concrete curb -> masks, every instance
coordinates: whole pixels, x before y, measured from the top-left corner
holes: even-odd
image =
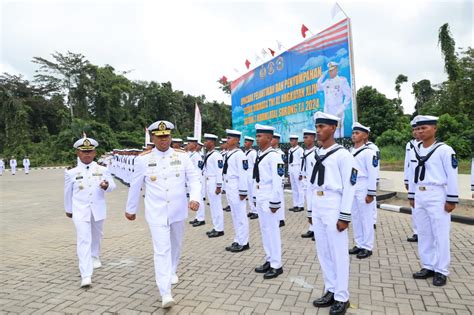
[[[412,214],[412,209],[408,207],[396,206],[388,204],[377,204],[377,207],[383,210],[397,212],[407,214]],[[474,225],[474,218],[456,215],[451,215],[451,221],[454,222],[461,223],[469,225]]]
[[[55,166],[51,167],[38,167],[30,168],[30,172],[32,170],[41,170],[58,169],[65,169],[68,167],[64,166]],[[23,168],[17,168],[16,171],[22,171],[25,169]],[[4,169],[4,172],[11,172],[11,169]]]

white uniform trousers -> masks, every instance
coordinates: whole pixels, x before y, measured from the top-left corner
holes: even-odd
[[[309,210],[314,211],[312,203],[312,193],[311,184],[309,180],[309,178],[303,177],[302,181],[301,179],[303,190],[303,194],[306,200],[307,211]],[[311,224],[309,224],[308,231],[314,231],[313,225]],[[308,216],[308,217],[312,217],[309,213]]]
[[[354,239],[357,247],[372,251],[374,242],[375,232],[373,226],[373,215],[372,217],[373,204],[375,200],[368,204],[364,201],[367,195],[367,181],[359,178],[355,188],[356,189],[351,211],[352,215],[352,220]]]
[[[15,167],[11,167],[11,174],[14,175],[16,174],[16,165]]]
[[[226,184],[226,195],[228,203],[231,209],[231,214],[235,232],[234,241],[241,245],[246,245],[249,241],[249,223],[246,211],[246,200],[240,200],[239,192],[238,187],[237,180],[229,180]]]
[[[412,214],[412,226],[413,234],[418,234],[417,231],[416,222],[414,214],[414,208],[411,208]]]
[[[293,203],[293,207],[303,207],[304,205],[304,195],[302,181],[299,180],[299,172],[289,172],[292,194]]]
[[[281,203],[281,207],[276,213],[280,221],[281,220],[285,220],[285,198],[284,187],[283,182],[280,188]]]
[[[205,179],[202,175],[201,177],[201,200],[197,201],[199,202],[199,206],[198,210],[196,214],[196,219],[199,221],[205,221],[205,203],[204,201],[206,188],[205,185]]]
[[[169,294],[171,294],[171,276],[176,273],[180,258],[183,237],[184,235],[184,219],[183,221],[175,222],[171,224],[163,225],[148,225],[152,236],[154,255],[154,263],[156,282],[161,295],[162,296]]]
[[[372,206],[373,219],[372,223],[374,226],[377,222],[377,216],[378,212],[377,205],[376,197],[374,197],[374,200]]]
[[[77,221],[73,220],[76,228],[77,244],[77,253],[79,261],[79,267],[82,279],[92,276],[93,270],[92,257],[100,257],[101,242],[103,237],[103,228],[104,220],[95,221],[92,215],[90,221]]]
[[[325,191],[323,196],[313,195],[312,201],[313,207],[312,217],[316,242],[316,247],[317,255],[323,274],[325,290],[334,293],[334,297],[336,301],[345,302],[349,300],[349,293],[348,289],[349,283],[349,274],[348,233],[347,229],[340,233],[336,227],[340,212],[340,209],[333,206],[340,204],[341,196],[339,193],[333,193]]]
[[[417,189],[415,195],[415,205],[414,214],[418,231],[418,247],[419,255],[423,268],[435,271],[447,276],[450,263],[450,235],[451,215],[444,210],[446,199],[446,192],[444,187],[440,186],[427,186],[425,192]]]
[[[207,196],[209,201],[212,220],[214,230],[219,232],[224,230],[224,221],[223,208],[222,203],[221,194],[217,195],[215,192],[216,188],[216,181],[215,177],[208,177],[206,181]]]
[[[249,213],[257,213],[256,207],[254,201],[254,192],[253,173],[253,168],[249,168],[247,171],[248,177],[247,184],[248,182],[248,199],[249,209]]]
[[[280,232],[279,223],[279,216],[278,212],[282,210],[280,207],[276,213],[272,213],[269,209],[269,199],[265,199],[259,200],[257,198],[257,203],[256,207],[258,212],[260,229],[261,230],[263,247],[265,252],[265,260],[270,263],[272,268],[282,268],[282,249]],[[269,197],[272,193],[269,190],[268,195]]]
[[[27,167],[24,167],[24,170],[25,174],[29,174],[29,166],[25,166]]]

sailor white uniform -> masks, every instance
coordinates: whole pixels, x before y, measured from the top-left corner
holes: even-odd
[[[294,146],[296,147],[291,147],[288,152],[288,168],[291,186],[293,203],[293,208],[303,208],[304,203],[304,199],[303,184],[299,179],[301,171],[301,161],[304,151],[299,145]],[[290,140],[294,139],[298,140],[298,135],[290,135]]]
[[[224,217],[222,207],[222,200],[220,195],[216,194],[216,188],[222,187],[222,175],[223,161],[222,157],[217,150],[213,150],[207,153],[203,162],[203,175],[206,181],[207,194],[210,207],[213,226],[213,229],[218,232],[224,231]],[[217,136],[209,134],[204,134],[204,138],[217,139]]]
[[[315,152],[316,148],[314,145],[312,148],[304,150],[303,155],[301,159],[301,170],[300,172],[304,195],[306,200],[307,208],[307,214],[308,218],[312,218],[312,190],[310,181],[312,169],[316,163],[314,152]],[[313,130],[303,129],[303,135],[316,135],[316,132]],[[309,231],[313,231],[313,227],[310,223]]]
[[[380,179],[380,159],[381,155],[380,154],[380,150],[377,145],[376,146],[373,142],[367,141],[366,146],[375,151],[376,156],[378,160],[378,163],[376,169],[376,178],[377,186],[378,186]],[[374,202],[372,206],[373,214],[373,224],[375,225],[377,222],[377,216],[378,212],[377,209],[376,197],[374,197]]]
[[[419,143],[415,139],[411,139],[406,145],[406,150],[404,162],[404,184],[405,184],[407,188],[409,184],[410,172],[411,163],[410,161],[411,155],[410,153],[412,149],[413,151],[418,144]],[[413,235],[417,235],[416,221],[415,220],[413,215],[414,209],[412,208],[412,225]],[[410,123],[412,127],[416,127],[416,123],[414,120]]]
[[[245,150],[245,154],[248,162],[247,178],[248,177],[248,190],[249,212],[251,213],[257,213],[256,207],[254,201],[253,203],[254,198],[253,171],[257,155],[257,151],[252,148],[246,151]],[[243,140],[247,140],[254,141],[254,139],[246,136]]]
[[[65,171],[64,196],[64,205],[66,213],[71,213],[73,221],[75,225],[77,238],[77,252],[81,277],[83,280],[92,276],[93,272],[93,260],[100,258],[100,252],[101,242],[103,235],[103,226],[106,214],[105,192],[110,192],[114,190],[116,186],[107,168],[99,165],[95,162],[87,164],[78,161],[78,165],[74,168]],[[97,146],[97,142],[89,138],[84,138],[77,141],[74,145],[75,148],[81,150],[88,147],[88,143],[92,144],[93,149]],[[104,180],[108,182],[108,186],[106,190],[102,189],[100,185]]]
[[[30,165],[30,161],[26,156],[23,160],[23,165],[25,174],[29,174]]]
[[[3,159],[0,159],[0,176],[4,175],[3,174],[4,168],[5,170],[5,165]]]
[[[284,175],[282,175],[281,178],[281,183],[279,187],[278,188],[280,191],[279,196],[280,194],[281,202],[281,206],[279,210],[277,213],[280,221],[281,220],[285,220],[286,216],[285,215],[285,205],[284,182]],[[287,158],[284,152],[278,147],[273,149],[280,155],[281,161],[278,163],[283,163],[283,164],[287,162]],[[281,139],[281,135],[278,133],[273,133],[273,138]]]
[[[265,261],[269,263],[271,268],[278,269],[282,267],[282,255],[281,240],[279,224],[281,216],[279,213],[282,209],[281,194],[283,190],[274,188],[281,186],[284,169],[284,164],[282,163],[281,154],[271,147],[263,151],[259,151],[254,169],[254,178],[255,200],[258,213],[263,246],[265,253]],[[274,127],[255,124],[256,133],[267,131],[273,133]],[[274,214],[269,208],[278,209]]]
[[[144,183],[146,187],[145,202],[145,218],[149,226],[153,241],[155,273],[158,288],[165,304],[164,298],[171,295],[171,281],[176,272],[179,261],[184,230],[184,222],[188,214],[188,204],[186,194],[186,184],[189,189],[190,200],[197,201],[201,199],[201,192],[200,175],[187,154],[183,151],[170,148],[163,152],[154,148],[137,157],[135,164],[135,170],[130,186],[126,209],[127,214],[136,214],[141,196],[140,189]],[[174,126],[170,123],[165,121],[157,121],[148,128],[152,134],[161,135],[169,135]]]
[[[454,150],[448,145],[440,142],[436,142],[426,149],[421,141],[410,153],[410,173],[408,198],[414,201],[414,215],[418,232],[418,247],[422,268],[447,276],[449,272],[450,258],[450,234],[451,214],[444,210],[446,201],[454,204],[458,203],[458,185],[457,181],[458,165]],[[431,123],[431,118],[436,121],[437,117],[427,116],[416,116],[417,125],[427,124]]]
[[[224,159],[223,176],[225,183],[226,195],[229,206],[230,204],[232,218],[235,232],[234,242],[241,246],[249,245],[249,223],[246,214],[246,201],[240,199],[240,196],[247,196],[248,192],[247,176],[248,162],[243,151],[238,148],[234,148],[236,149],[228,150]],[[232,130],[226,130],[227,136],[236,136],[242,134],[238,131]]]
[[[335,137],[344,137],[344,113],[350,103],[352,96],[350,85],[345,77],[336,76],[332,78],[330,77],[325,79],[328,75],[328,70],[322,74],[317,83],[318,91],[324,91],[324,112],[336,116],[340,119],[340,124],[336,132]],[[328,68],[330,71],[338,67],[338,63],[333,62],[328,63]]]
[[[13,175],[17,174],[16,173],[17,162],[16,159],[12,158],[13,159],[10,159],[9,163],[11,170],[11,174]]]
[[[366,203],[366,196],[376,196],[376,169],[378,162],[374,151],[365,146],[351,149],[354,157],[358,173],[357,176],[357,182],[355,186],[355,196],[352,207],[352,220],[354,233],[355,245],[360,249],[365,249],[369,251],[373,251],[374,241],[373,214],[373,204],[375,199],[370,203]]]
[[[348,228],[339,233],[337,226],[338,220],[349,222],[351,218],[351,211],[355,193],[354,186],[357,180],[357,173],[353,156],[339,144],[335,144],[328,148],[317,148],[315,156],[317,162],[313,168],[311,176],[311,183],[313,192],[312,205],[312,220],[315,234],[317,255],[323,272],[325,290],[333,293],[335,301],[345,302],[349,300],[348,284],[349,280]],[[315,124],[327,123],[331,121],[334,125],[339,121],[337,117],[316,111],[315,118]]]
[[[201,155],[200,152],[196,151],[191,151],[193,152],[189,152],[189,156],[192,162],[192,163],[196,168],[197,169],[200,176],[201,188],[201,198],[197,201],[199,201],[199,209],[196,214],[196,218],[195,219],[200,222],[205,221],[205,204],[203,200],[204,200],[205,194],[205,181],[203,176],[202,175],[202,166],[203,160]],[[188,142],[198,142],[197,138],[191,137],[187,137]]]

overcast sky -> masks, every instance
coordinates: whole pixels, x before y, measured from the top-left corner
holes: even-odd
[[[30,0],[0,0],[1,38],[0,72],[19,73],[31,79],[37,66],[30,62],[33,56],[49,57],[53,51],[83,53],[91,63],[99,65],[110,64],[118,70],[133,70],[127,76],[132,79],[172,82],[174,88],[193,95],[206,95],[207,99],[230,103],[230,98],[219,90],[217,80],[225,74],[230,80],[245,73],[244,61],[247,57],[256,67],[255,54],[268,47],[276,49],[276,40],[280,40],[287,49],[301,41],[300,27],[303,22],[314,34],[344,18],[341,13],[332,20],[331,11],[335,1],[192,1],[148,1]],[[437,33],[440,26],[448,21],[457,47],[473,46],[473,0],[417,1],[343,1],[337,1],[352,20],[355,64],[355,80],[357,88],[369,84],[393,99],[396,95],[393,82],[399,73],[408,75],[409,83],[402,86],[402,96],[405,112],[412,113],[414,103],[410,83],[427,78],[434,84],[445,80],[442,57],[437,42]]]

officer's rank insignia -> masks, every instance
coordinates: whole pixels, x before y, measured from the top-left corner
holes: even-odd
[[[244,160],[243,159],[242,164],[244,170],[248,170],[248,160]]]
[[[358,172],[357,169],[353,168],[352,169],[350,179],[351,184],[354,185],[356,184],[357,180],[357,176]]]
[[[223,168],[223,160],[218,160],[218,166],[219,168]]]
[[[166,124],[164,122],[160,122],[158,126],[158,130],[162,131],[165,130],[166,130]]]
[[[155,175],[151,175],[153,176],[150,176],[150,180],[152,181],[156,181],[157,177]]]
[[[455,154],[452,154],[451,159],[451,163],[453,168],[456,169],[458,166],[458,161]]]
[[[283,176],[284,174],[284,164],[277,164],[277,172],[279,176]]]
[[[378,166],[378,158],[375,156],[373,156],[372,163],[373,166],[376,167]]]

